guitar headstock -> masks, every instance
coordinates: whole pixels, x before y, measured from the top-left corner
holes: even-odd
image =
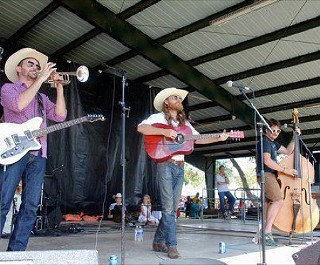
[[[105,117],[101,114],[89,114],[88,113],[87,118],[89,122],[101,121],[105,121]]]
[[[236,131],[230,130],[232,131],[228,132],[229,138],[232,138],[238,140],[244,138],[244,132],[242,131]]]

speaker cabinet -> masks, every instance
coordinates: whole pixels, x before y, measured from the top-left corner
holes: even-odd
[[[313,265],[319,265],[320,263],[320,254],[319,250],[320,246],[320,240],[312,245],[308,246],[293,254],[292,257],[296,265],[304,265],[308,264]]]

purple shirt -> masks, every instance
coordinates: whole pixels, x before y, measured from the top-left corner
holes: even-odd
[[[7,83],[2,86],[1,91],[1,104],[3,107],[4,121],[11,123],[21,124],[35,117],[41,117],[38,100],[36,96],[27,107],[20,111],[18,107],[18,103],[19,95],[27,89],[27,85],[18,81],[14,83]],[[43,105],[43,121],[40,128],[46,128],[46,119],[52,120],[57,122],[61,122],[65,120],[66,116],[60,116],[55,113],[55,104],[49,100],[49,98],[44,94],[40,93],[42,99]],[[47,135],[39,138],[42,148],[42,157],[47,157]],[[35,151],[31,153],[37,156],[39,151]]]

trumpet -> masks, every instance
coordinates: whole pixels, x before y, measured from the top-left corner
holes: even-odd
[[[51,87],[54,87],[56,83],[57,84],[59,83],[63,85],[67,85],[71,82],[69,76],[76,76],[77,80],[81,82],[85,82],[88,80],[89,76],[89,71],[87,67],[83,65],[79,67],[78,67],[75,72],[55,72],[50,76],[46,82],[47,83],[51,84]],[[54,75],[55,75],[57,74],[63,77],[63,80],[54,80]]]

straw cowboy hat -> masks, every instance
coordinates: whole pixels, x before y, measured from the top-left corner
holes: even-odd
[[[15,82],[19,80],[18,74],[17,73],[16,68],[20,62],[24,59],[29,58],[33,58],[37,60],[39,62],[41,69],[43,69],[48,60],[48,57],[34,49],[30,48],[24,48],[19,50],[13,54],[9,57],[5,64],[5,73],[7,77],[11,82]]]
[[[154,106],[157,111],[161,112],[162,110],[163,103],[169,96],[173,95],[177,95],[181,97],[183,101],[189,92],[185,90],[179,89],[172,87],[170,88],[168,88],[164,89],[157,94],[154,100]]]

